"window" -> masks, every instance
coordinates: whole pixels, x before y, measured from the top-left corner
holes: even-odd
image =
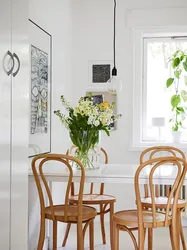
[[[161,117],[165,119],[165,126],[161,130],[161,139],[159,143],[167,144],[172,143],[171,129],[172,125],[169,121],[172,117],[173,113],[172,113],[170,101],[171,97],[174,93],[174,89],[170,88],[166,88],[166,80],[170,77],[172,77],[172,71],[169,62],[170,57],[177,49],[187,50],[187,34],[185,28],[181,27],[176,30],[171,27],[166,32],[166,29],[140,30],[134,30],[133,33],[133,97],[133,121],[132,125],[133,129],[132,134],[132,148],[134,148],[151,145],[158,144],[159,134],[159,128],[152,125],[152,118]],[[177,146],[186,147],[187,145],[187,118],[183,124],[184,127],[181,145]],[[184,78],[180,77],[180,89],[186,89]]]
[[[142,135],[142,141],[155,141],[158,137],[158,128],[152,126],[152,117],[161,117],[165,118],[165,125],[162,130],[161,136],[160,136],[163,141],[170,141],[170,133],[172,125],[169,121],[173,114],[172,114],[170,102],[171,97],[174,93],[174,85],[168,89],[166,87],[166,80],[170,77],[172,77],[172,72],[170,64],[169,59],[173,53],[177,50],[187,50],[187,37],[167,37],[169,38],[162,37],[158,38],[154,37],[143,37],[143,92],[143,96],[142,123],[143,121],[142,128],[143,128]],[[180,88],[186,89],[185,84],[184,78],[182,76],[180,79]],[[182,124],[187,128],[187,123],[186,121]]]

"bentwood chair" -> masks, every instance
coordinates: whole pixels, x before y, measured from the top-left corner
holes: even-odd
[[[175,147],[169,146],[156,146],[148,148],[141,153],[140,158],[140,164],[142,164],[146,159],[150,160],[159,156],[160,158],[160,155],[164,156],[168,156],[168,155],[172,156],[177,157],[177,156],[183,158],[185,161],[185,154],[179,149]],[[168,199],[170,192],[171,186],[169,185],[165,185],[165,192],[163,192],[163,188],[160,188],[159,184],[154,186],[155,190],[155,196],[156,194],[155,202],[157,210],[165,210],[167,205]],[[142,202],[145,208],[150,208],[151,204],[151,200],[150,195],[148,191],[148,185],[144,185],[145,195],[144,199],[142,197]],[[183,250],[187,250],[182,226],[181,218],[178,219],[180,219],[179,224],[180,222],[180,236],[183,248]],[[148,250],[152,250],[153,238],[152,228],[148,229]],[[179,198],[177,208],[181,215],[181,213],[184,209],[186,205],[186,201],[182,199]]]
[[[175,157],[162,157],[149,160],[141,164],[137,170],[135,175],[134,182],[136,198],[137,210],[127,210],[116,212],[113,217],[113,223],[114,239],[113,243],[112,250],[119,250],[119,230],[128,232],[133,241],[135,250],[144,250],[145,238],[145,233],[147,228],[169,227],[170,231],[170,235],[172,250],[180,250],[179,227],[179,220],[180,214],[178,211],[178,201],[180,193],[184,180],[187,170],[187,164],[185,160],[181,158]],[[165,212],[157,211],[157,206],[155,202],[155,190],[153,186],[154,184],[154,174],[156,170],[160,167],[165,167],[164,164],[170,164],[171,168],[175,168],[176,172],[176,176],[168,197]],[[151,203],[149,209],[145,209],[143,203],[141,199],[140,178],[140,174],[144,171],[146,171],[147,166],[150,171],[148,181],[148,186],[150,190],[151,196],[150,195]],[[134,230],[138,230],[138,242],[133,233]]]
[[[94,250],[94,219],[96,215],[96,209],[91,207],[82,205],[83,193],[85,177],[85,173],[84,168],[79,160],[73,157],[65,155],[57,154],[41,154],[32,159],[32,168],[38,191],[40,202],[41,217],[40,228],[40,232],[37,250],[42,250],[43,248],[45,236],[45,220],[51,220],[53,223],[53,250],[57,250],[57,222],[60,222],[77,224],[77,250],[84,250],[84,238],[88,225],[90,230],[90,249]],[[43,168],[45,164],[53,161],[55,164],[59,163],[67,169],[69,173],[69,178],[65,195],[65,200],[64,204],[53,205],[52,195],[45,176],[45,172],[43,172]],[[74,162],[80,166],[81,175],[80,179],[79,188],[78,201],[76,205],[70,205],[68,201],[73,177],[73,171],[69,161]],[[48,199],[49,206],[45,206],[45,193]],[[37,171],[36,165],[39,165],[39,170]]]
[[[115,197],[110,195],[104,194],[104,183],[101,183],[100,188],[100,192],[95,194],[94,189],[94,183],[91,183],[90,187],[90,191],[88,194],[84,194],[83,197],[83,204],[86,205],[99,205],[99,210],[96,214],[100,216],[100,221],[101,229],[103,244],[106,244],[106,238],[104,221],[104,217],[106,213],[110,213],[110,238],[112,241],[112,218],[114,211],[114,204],[116,201]],[[78,200],[78,195],[75,194],[74,182],[73,184],[72,182],[71,192],[71,196],[69,199],[70,204],[76,204]],[[71,225],[71,223],[70,222],[67,226],[64,238],[62,245],[64,247],[66,244],[70,229]],[[108,164],[108,156],[105,150],[101,147],[100,150],[104,157],[104,160],[105,164]],[[71,146],[70,151],[75,150],[76,150],[77,146]],[[70,153],[68,149],[67,154],[71,154]]]

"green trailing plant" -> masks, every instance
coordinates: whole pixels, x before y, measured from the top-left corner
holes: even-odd
[[[186,52],[181,50],[177,50],[171,57],[169,61],[171,65],[173,72],[173,77],[168,78],[166,82],[166,87],[168,88],[173,87],[174,84],[175,93],[171,98],[171,104],[172,108],[173,116],[170,120],[172,124],[172,130],[174,131],[178,131],[182,126],[185,119],[186,113],[185,115],[186,106],[185,102],[187,101],[187,93],[185,89],[181,89],[179,88],[180,80],[183,75],[185,83],[186,87],[187,85],[187,76],[184,75],[187,71],[187,54]]]

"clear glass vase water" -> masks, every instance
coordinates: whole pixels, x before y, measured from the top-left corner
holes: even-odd
[[[95,133],[90,133],[86,131],[83,131],[82,136],[82,138],[79,133],[80,141],[81,143],[72,147],[71,148],[69,151],[70,155],[72,155],[76,157],[76,158],[80,160],[86,170],[92,170],[99,169],[100,167],[100,147],[99,140],[100,138],[99,131],[95,131]],[[76,163],[75,166],[78,170],[79,168],[79,167]]]

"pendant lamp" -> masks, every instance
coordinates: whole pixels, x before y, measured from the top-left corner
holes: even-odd
[[[114,0],[114,28],[113,45],[113,60],[114,65],[112,70],[112,74],[111,78],[107,81],[106,85],[106,89],[108,93],[114,94],[122,90],[122,82],[121,80],[117,74],[116,61],[116,30],[116,0]]]

